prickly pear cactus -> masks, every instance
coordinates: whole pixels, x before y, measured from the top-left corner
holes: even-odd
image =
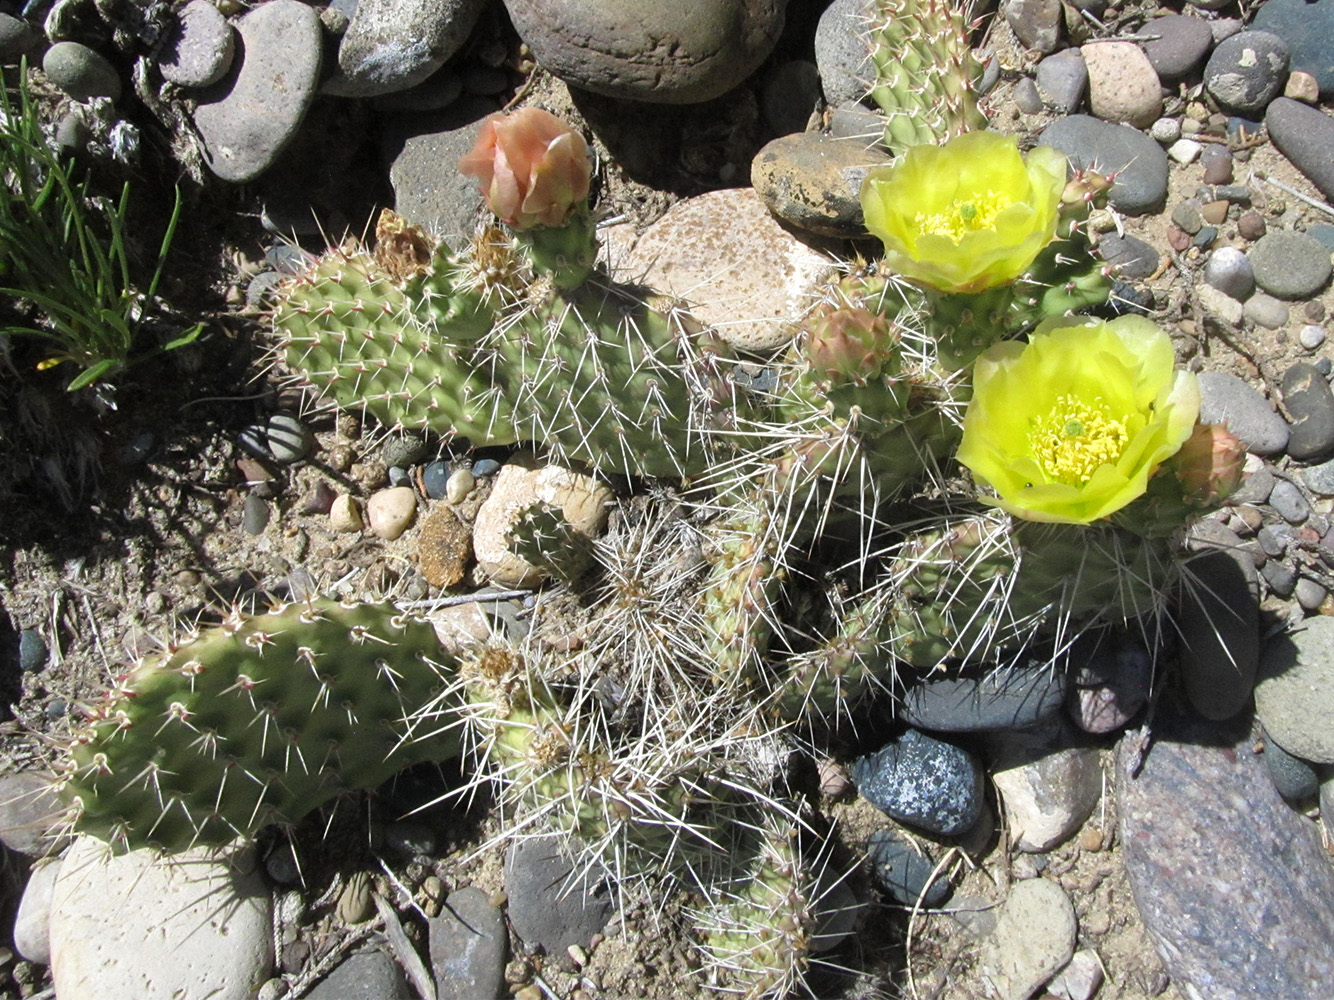
[[[418,733],[413,718],[447,688],[451,672],[439,659],[433,626],[385,606],[314,602],[290,605],[250,619],[236,615],[134,666],[93,710],[85,728],[75,736],[56,783],[71,827],[126,850],[150,846],[169,852],[251,836],[269,823],[289,824],[343,793],[377,786],[410,764],[453,757],[460,750],[456,735],[437,725]]]

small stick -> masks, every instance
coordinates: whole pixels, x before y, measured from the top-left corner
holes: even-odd
[[[1290,186],[1271,178],[1259,170],[1252,172],[1254,176],[1300,200],[1310,206],[1329,215],[1334,216],[1334,207],[1304,194]]]
[[[471,603],[495,602],[531,596],[531,590],[512,590],[508,591],[482,592],[400,603],[396,605],[402,610],[429,610]]]

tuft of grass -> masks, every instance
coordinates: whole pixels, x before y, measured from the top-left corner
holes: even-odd
[[[182,346],[198,337],[203,325],[192,327],[174,340],[135,358],[136,327],[154,299],[183,207],[179,187],[151,276],[142,289],[136,287],[126,240],[130,188],[126,182],[117,201],[91,194],[88,174],[76,179],[75,168],[48,144],[26,83],[26,63],[19,68],[16,99],[8,87],[0,88],[0,294],[26,304],[42,315],[35,323],[0,326],[0,336],[19,335],[42,338],[51,344],[54,352],[37,366],[42,370],[68,361],[82,369],[67,386],[71,391],[114,376],[141,357]]]

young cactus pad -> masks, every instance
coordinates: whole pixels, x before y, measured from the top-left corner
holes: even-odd
[[[117,850],[151,846],[169,852],[251,836],[270,823],[293,823],[339,794],[377,786],[408,765],[453,757],[460,749],[454,733],[433,727],[428,738],[414,739],[413,712],[435,699],[453,674],[433,658],[438,645],[431,624],[399,614],[393,607],[317,601],[290,605],[250,619],[237,614],[155,658],[139,662],[93,710],[87,726],[72,742],[56,783],[73,829],[105,839]]]

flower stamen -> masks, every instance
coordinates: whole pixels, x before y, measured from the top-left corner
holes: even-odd
[[[942,236],[959,245],[967,233],[993,228],[996,217],[1009,206],[1010,202],[994,190],[989,190],[964,201],[956,200],[939,213],[917,212],[912,222],[924,236],[928,234]]]
[[[1029,437],[1029,444],[1039,465],[1053,480],[1070,485],[1084,485],[1101,465],[1116,463],[1130,439],[1125,422],[1112,416],[1105,402],[1095,406],[1068,394],[1057,396],[1055,407],[1050,412],[1036,419]]]

